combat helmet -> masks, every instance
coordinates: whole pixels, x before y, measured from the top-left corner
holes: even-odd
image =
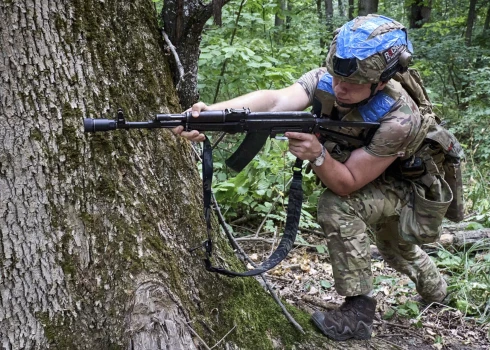
[[[406,71],[411,60],[413,49],[412,45],[408,38],[406,28],[398,22],[385,16],[371,14],[366,16],[360,16],[348,22],[336,31],[326,59],[327,70],[333,76],[347,82],[359,84],[368,83],[375,84],[372,89],[373,94],[377,83],[389,81],[397,72]]]

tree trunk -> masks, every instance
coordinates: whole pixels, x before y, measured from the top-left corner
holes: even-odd
[[[378,9],[378,0],[358,0],[358,15],[361,16],[367,15],[369,14],[373,14],[377,13]]]
[[[490,5],[489,3],[487,10],[487,11],[483,28],[483,31],[486,31],[490,29]]]
[[[348,19],[351,20],[354,18],[354,0],[348,0]]]
[[[406,6],[409,7],[409,28],[420,28],[426,23],[430,21],[430,17],[432,8],[432,1],[421,0],[413,1],[409,0]]]
[[[280,5],[278,10],[275,15],[275,26],[278,27],[279,27],[284,25],[284,14],[287,8],[287,4],[286,0],[280,0],[279,3]]]
[[[184,322],[197,310],[197,286],[204,281],[185,273],[194,270],[200,259],[187,254],[186,248],[200,239],[196,236],[202,231],[199,191],[200,186],[188,145],[168,132],[140,133],[123,133],[86,136],[82,133],[82,117],[112,117],[118,107],[123,107],[129,117],[147,119],[150,113],[180,110],[165,56],[153,6],[150,1],[60,1],[54,2],[25,0],[1,3],[0,116],[0,229],[1,233],[0,340],[3,349],[101,349],[122,347],[132,338],[143,347],[154,340],[163,345],[165,333],[155,322],[172,322],[182,336],[170,335],[169,339],[189,349],[195,348]]]
[[[476,17],[476,6],[477,0],[470,0],[470,4],[468,12],[467,21],[467,25],[465,33],[465,42],[466,46],[471,46],[473,29],[474,24]]]
[[[486,239],[490,239],[490,229],[479,229],[481,230],[463,231],[443,231],[443,232],[439,241],[438,244],[448,249],[454,248],[458,250],[472,245],[480,243]]]
[[[182,108],[186,109],[192,106],[192,104],[198,101],[199,97],[197,89],[197,81],[198,63],[200,51],[199,49],[202,31],[207,20],[213,16],[216,24],[221,25],[221,8],[231,0],[213,0],[205,4],[199,0],[165,0],[163,5],[162,16],[165,30],[180,59],[184,75],[174,74],[174,82],[178,87],[177,91]],[[176,62],[172,60],[169,65],[174,72],[178,71]]]
[[[323,17],[322,4],[322,0],[316,0],[316,8],[318,20],[321,25],[323,22]],[[320,47],[323,48],[324,48],[326,44],[324,36],[320,36]]]
[[[325,22],[327,34],[330,35],[333,31],[334,30],[332,22],[333,14],[333,4],[332,0],[324,0],[325,6]]]

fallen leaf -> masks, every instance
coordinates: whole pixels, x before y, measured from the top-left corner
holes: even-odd
[[[313,285],[307,293],[309,295],[313,295],[318,294],[318,289],[315,287]]]

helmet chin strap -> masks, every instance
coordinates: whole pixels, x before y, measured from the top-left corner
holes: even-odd
[[[363,100],[357,103],[350,104],[339,102],[341,101],[336,100],[337,105],[341,107],[348,108],[355,108],[363,105],[369,102],[376,93],[377,92],[376,90],[379,85],[379,81],[378,83],[375,83],[371,84],[371,88],[370,89],[371,91],[370,96]]]

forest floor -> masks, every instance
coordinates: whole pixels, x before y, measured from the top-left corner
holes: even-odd
[[[395,349],[409,350],[414,349],[459,349],[490,349],[490,326],[478,324],[470,317],[466,317],[458,310],[452,307],[437,304],[423,305],[416,301],[417,295],[413,284],[407,277],[400,274],[374,255],[371,263],[374,277],[374,295],[377,301],[377,308],[373,331],[373,336]],[[295,246],[286,259],[277,267],[267,273],[267,280],[274,291],[285,301],[310,313],[319,310],[323,311],[341,306],[343,299],[335,291],[332,270],[327,253],[323,252],[327,243],[314,235],[301,236],[302,244]],[[240,243],[251,259],[259,264],[271,254],[270,239],[262,243],[255,240],[239,239]]]

